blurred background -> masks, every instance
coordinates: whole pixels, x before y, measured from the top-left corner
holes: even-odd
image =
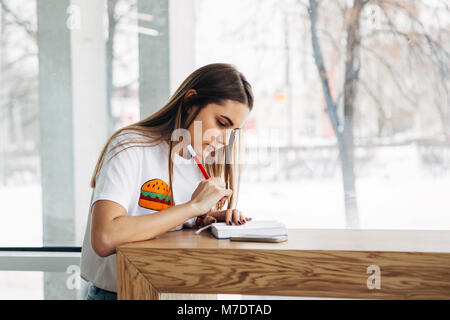
[[[321,1],[317,0],[182,0],[0,0],[0,248],[61,247],[72,248],[81,246],[87,221],[91,191],[89,182],[102,147],[113,131],[146,117],[163,106],[171,94],[192,71],[206,64],[220,62],[234,64],[252,84],[255,96],[255,106],[244,128],[244,168],[237,208],[255,219],[278,219],[291,228],[434,229],[450,229],[450,2],[442,0],[352,0]],[[0,299],[83,299],[85,286],[76,267],[51,270],[11,266],[0,271]]]

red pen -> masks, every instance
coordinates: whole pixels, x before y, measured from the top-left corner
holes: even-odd
[[[187,148],[189,152],[193,158],[200,169],[205,179],[209,179],[210,178],[208,174],[202,164],[196,153],[191,145],[188,145]],[[205,214],[199,216],[197,216],[196,223],[198,226],[201,218],[202,219],[207,215]],[[220,201],[224,200],[227,197],[223,197]]]
[[[206,180],[210,178],[208,174],[203,166],[196,153],[190,144],[189,146],[188,144],[187,148],[189,152],[194,159],[204,176]]]

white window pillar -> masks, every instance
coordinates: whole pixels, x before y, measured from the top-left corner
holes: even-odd
[[[79,0],[72,0],[71,5],[75,8],[79,7],[80,17],[79,29],[73,28],[71,34],[72,91],[73,117],[74,182],[75,225],[75,243],[82,243],[88,216],[91,195],[90,180],[100,153],[108,137],[108,122],[106,92],[106,67],[104,5],[103,1]],[[74,15],[78,9],[74,9]]]
[[[170,94],[174,93],[175,91],[187,77],[191,73],[195,70],[195,0],[185,0],[181,1],[173,0],[169,0],[169,31],[170,37],[169,41],[170,47]]]
[[[41,177],[43,204],[43,242],[45,246],[64,246],[81,244],[87,220],[91,193],[89,182],[101,149],[107,138],[107,133],[105,47],[104,5],[103,1],[76,0],[46,0],[37,2],[38,27],[39,70],[40,149],[41,153]],[[45,273],[45,299],[73,298],[73,292],[66,288],[66,274]]]
[[[139,87],[140,115],[141,119],[148,116],[164,106],[170,96],[181,83],[195,69],[195,9],[193,0],[178,1],[174,0],[138,0],[138,12],[152,19],[139,19]]]

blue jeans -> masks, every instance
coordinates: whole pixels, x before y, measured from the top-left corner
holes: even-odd
[[[86,299],[87,300],[117,300],[117,293],[115,292],[109,291],[93,286],[90,282],[88,288],[88,293]]]

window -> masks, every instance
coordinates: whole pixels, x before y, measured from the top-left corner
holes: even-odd
[[[450,229],[450,199],[447,195],[450,185],[450,118],[449,73],[450,41],[448,32],[450,13],[448,6],[439,1],[315,1],[191,0],[187,1],[115,0],[84,2],[65,0],[0,0],[0,243],[0,247],[80,247],[84,235],[91,191],[89,182],[102,147],[112,132],[158,110],[192,70],[209,63],[224,62],[235,64],[253,85],[255,106],[243,129],[246,146],[238,207],[249,216],[258,219],[278,219],[292,228]],[[7,279],[10,272],[25,272],[36,289],[35,298],[53,298],[58,291],[61,297],[73,297],[74,291],[67,293],[65,268],[58,270],[0,271]],[[354,19],[343,19],[352,10]]]
[[[245,154],[269,153],[269,159],[263,155],[245,167],[239,208],[258,218],[278,218],[291,227],[310,228],[424,229],[450,229],[450,199],[445,195],[450,186],[449,103],[449,77],[448,72],[450,41],[448,33],[450,11],[443,3],[436,1],[397,1],[393,3],[370,1],[360,7],[361,1],[284,1],[200,1],[197,19],[197,66],[216,61],[236,63],[254,86],[256,104],[246,131],[250,150]],[[352,10],[357,14],[359,21],[344,21],[343,14]],[[351,36],[354,32],[360,38],[359,42]],[[346,70],[346,58],[352,59]],[[324,67],[321,78],[318,67]]]

